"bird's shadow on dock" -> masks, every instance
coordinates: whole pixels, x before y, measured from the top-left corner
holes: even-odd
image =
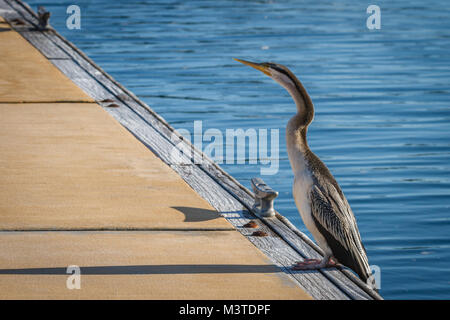
[[[242,273],[246,274],[265,273],[279,273],[283,270],[274,265],[243,265],[237,264],[233,265],[215,264],[194,265],[192,264],[180,264],[176,265],[142,265],[120,266],[96,266],[80,267],[80,271],[81,275],[151,275],[182,274],[219,274]],[[14,269],[0,269],[0,275],[66,275],[72,272],[67,272],[67,268],[60,267],[54,268],[36,268]]]

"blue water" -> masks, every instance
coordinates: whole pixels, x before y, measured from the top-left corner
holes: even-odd
[[[340,184],[354,211],[371,264],[381,267],[381,294],[388,299],[450,299],[450,293],[450,46],[450,14],[448,2],[442,1],[329,1],[109,1],[33,1],[28,1],[33,8],[42,3],[52,12],[51,23],[61,33],[85,52],[104,69],[147,103],[174,126],[192,130],[194,120],[203,120],[203,129],[270,128],[280,130],[280,167],[277,175],[264,176],[265,181],[280,192],[275,208],[309,235],[302,223],[292,198],[291,186],[293,177],[286,154],[284,127],[296,108],[287,93],[269,78],[232,60],[236,57],[257,61],[275,61],[289,66],[307,88],[315,104],[316,116],[309,130],[310,147],[328,166]],[[248,188],[250,177],[259,175],[260,165],[229,165],[222,166]],[[65,27],[66,6],[77,3],[81,8],[81,30],[70,30]],[[366,29],[367,6],[373,3],[381,6],[381,30]]]

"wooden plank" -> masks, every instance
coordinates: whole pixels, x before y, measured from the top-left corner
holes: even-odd
[[[25,30],[18,30],[22,35],[48,59],[70,59],[70,57],[62,50],[56,47],[55,41],[50,40],[46,34],[47,34],[53,31],[48,31],[42,32],[34,30],[27,29]]]
[[[115,100],[115,92],[111,92],[106,89],[103,84],[94,77],[89,74],[76,63],[72,59],[68,60],[65,59],[61,60],[56,59],[50,60],[58,69],[88,94],[94,99],[99,102],[103,100]],[[24,32],[23,36],[25,37],[29,34]]]
[[[15,10],[4,0],[0,0],[0,16],[1,16],[7,20],[11,20],[19,18],[24,18],[20,15],[20,11]]]
[[[202,156],[204,161],[198,165],[193,164],[192,158],[171,153],[177,146],[187,150],[191,148],[191,144],[183,139],[169,124],[138,98],[114,80],[74,46],[55,32],[47,32],[44,39],[32,32],[24,30],[19,32],[31,42],[50,41],[42,51],[48,57],[60,57],[73,60],[51,60],[57,67],[97,101],[108,100],[100,103],[105,109],[142,142],[183,177],[184,180],[255,244],[259,248],[295,278],[300,285],[314,297],[320,299],[344,299],[349,297],[353,299],[364,299],[381,298],[372,292],[364,290],[354,276],[344,273],[337,269],[329,269],[318,272],[291,272],[288,267],[296,261],[300,261],[306,258],[320,258],[320,250],[311,242],[305,241],[306,237],[299,236],[300,231],[296,230],[278,218],[260,220],[251,215],[248,211],[253,202],[253,194],[201,152],[193,148],[196,156]],[[251,219],[257,221],[269,237],[250,237],[249,231],[241,227]],[[36,22],[35,16],[18,1],[11,6],[17,10],[31,23]],[[119,106],[116,108],[107,107],[113,103]],[[43,46],[38,44],[38,48]]]
[[[81,229],[113,230],[121,229],[158,230],[165,229],[178,230],[237,230],[222,217],[175,172],[138,140],[97,104],[93,103],[0,103],[0,231]],[[72,83],[73,88],[81,90]],[[27,43],[28,49],[34,49]],[[5,78],[0,73],[0,80]],[[36,65],[40,71],[42,66]]]
[[[10,23],[13,22],[12,24],[14,28],[24,29],[28,29],[37,26],[27,17],[31,16],[29,12],[23,9],[21,5],[13,1],[5,0],[0,0],[0,15],[6,20]],[[33,20],[37,22],[37,18]]]
[[[304,291],[292,284],[290,277],[277,267],[267,261],[266,257],[236,231],[165,231],[113,232],[12,232],[7,234],[0,232],[0,299],[181,299],[310,299]],[[74,265],[80,266],[81,276],[81,290],[66,290],[67,266]]]

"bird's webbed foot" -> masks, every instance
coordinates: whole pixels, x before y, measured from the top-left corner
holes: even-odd
[[[306,259],[303,261],[298,262],[291,268],[294,270],[315,270],[323,268],[327,268],[336,266],[336,262],[330,257],[326,257],[322,260],[318,259]]]

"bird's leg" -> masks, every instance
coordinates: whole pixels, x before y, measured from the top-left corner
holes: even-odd
[[[294,270],[312,270],[330,267],[336,266],[336,262],[333,260],[331,255],[326,255],[322,260],[318,259],[306,259],[303,261],[297,263],[291,268]]]

